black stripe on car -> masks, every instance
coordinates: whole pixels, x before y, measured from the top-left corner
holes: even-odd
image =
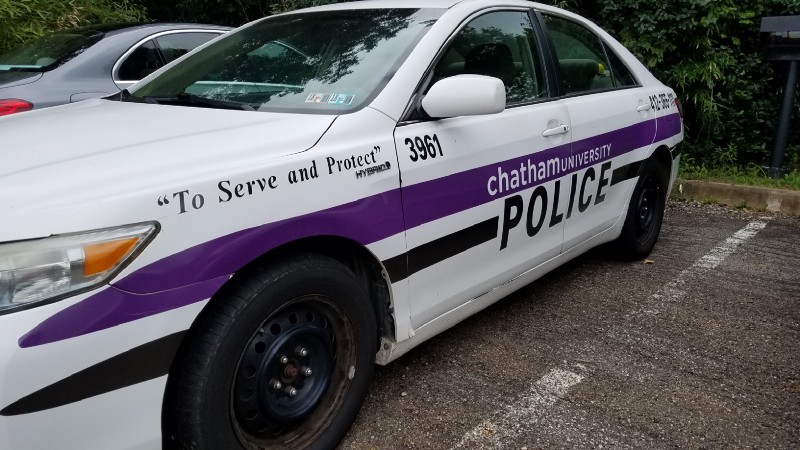
[[[641,161],[636,161],[619,167],[613,170],[610,185],[614,185],[627,180],[637,177],[643,162]]]
[[[160,377],[168,373],[175,355],[186,331],[181,331],[138,346],[78,372],[28,395],[16,401],[0,410],[0,416],[12,416],[33,413],[58,407],[73,403]]]
[[[491,241],[498,237],[499,216],[484,221],[419,246],[407,252],[389,259],[383,262],[392,283],[402,280],[418,272],[484,243]]]

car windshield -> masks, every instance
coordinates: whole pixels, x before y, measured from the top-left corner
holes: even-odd
[[[72,59],[102,39],[105,34],[96,30],[87,30],[76,29],[68,31],[49,34],[27,42],[9,52],[0,55],[0,71],[17,71],[42,72],[50,70]]]
[[[136,87],[122,100],[189,106],[234,108],[261,111],[336,114],[355,110],[367,104],[385,85],[414,46],[443,11],[430,9],[355,9],[355,10],[289,14],[271,17],[228,35],[177,64],[147,83]]]

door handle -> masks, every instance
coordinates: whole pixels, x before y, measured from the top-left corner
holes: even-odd
[[[642,104],[636,108],[637,112],[643,112],[651,110],[651,105],[649,104]]]
[[[569,126],[562,124],[556,127],[547,129],[542,132],[542,137],[548,137],[557,135],[566,134],[569,130]]]

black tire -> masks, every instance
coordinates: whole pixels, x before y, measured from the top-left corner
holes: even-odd
[[[651,159],[646,161],[641,171],[630,201],[622,231],[617,240],[613,242],[614,256],[620,259],[630,261],[643,259],[649,255],[654,247],[659,235],[663,220],[666,201],[667,181],[668,173],[656,159]]]
[[[373,373],[376,348],[376,327],[372,307],[363,283],[347,268],[336,260],[319,255],[307,254],[275,265],[238,274],[221,294],[209,303],[190,330],[169,378],[163,419],[165,447],[208,449],[326,449],[335,447],[347,432],[365,397]]]

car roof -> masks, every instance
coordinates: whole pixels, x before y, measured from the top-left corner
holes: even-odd
[[[149,29],[153,30],[182,29],[204,29],[227,30],[233,29],[225,26],[203,24],[183,23],[111,23],[109,24],[99,24],[86,26],[58,31],[57,33],[84,32],[99,32],[104,34],[110,36],[127,32],[132,31]]]
[[[371,9],[394,8],[449,8],[465,0],[364,0],[355,2],[338,3],[315,7],[304,9],[301,11],[341,10],[356,9]]]
[[[344,3],[338,3],[304,9],[303,11],[345,10],[352,9],[409,8],[429,8],[448,9],[460,3],[474,3],[490,5],[501,5],[509,3],[515,4],[519,4],[519,1],[505,2],[501,0],[364,0]],[[540,4],[532,2],[526,2],[533,6],[541,6]]]

